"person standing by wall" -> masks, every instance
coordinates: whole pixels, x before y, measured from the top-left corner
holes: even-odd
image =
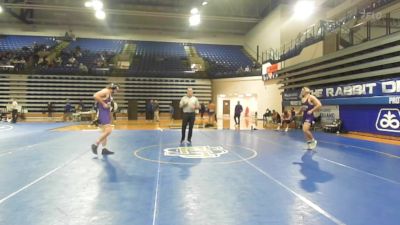
[[[11,99],[11,108],[12,118],[11,122],[14,123],[18,122],[17,121],[18,115],[18,103],[15,99]]]
[[[158,100],[154,100],[153,105],[152,109],[153,107],[154,118],[154,122],[159,122],[159,105]]]
[[[68,121],[72,120],[73,107],[70,102],[68,98],[66,101],[66,104],[64,108],[64,121]]]
[[[209,124],[214,125],[215,121],[215,110],[216,106],[215,105],[211,100],[208,105],[208,112],[209,120]]]
[[[53,104],[50,100],[47,105],[47,107],[48,117],[52,117],[53,108]]]
[[[153,99],[152,101],[151,99],[147,101],[146,104],[146,120],[152,120],[153,118],[152,119],[153,109]]]
[[[172,125],[174,121],[174,118],[175,110],[172,104],[170,105],[169,106],[170,120],[170,124]]]
[[[203,117],[206,110],[205,104],[203,103],[201,103],[200,106],[200,111],[199,109],[201,119],[203,120]]]
[[[235,123],[236,125],[240,126],[240,116],[243,110],[243,108],[241,104],[240,106],[240,101],[238,101],[236,106],[235,107],[234,117]]]

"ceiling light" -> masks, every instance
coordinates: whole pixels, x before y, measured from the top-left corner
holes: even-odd
[[[306,19],[314,13],[315,9],[315,2],[307,0],[301,0],[297,2],[294,8],[294,16],[295,18],[303,20]]]
[[[204,6],[208,4],[208,2],[207,1],[203,1],[202,4],[202,6]]]
[[[199,25],[201,21],[200,16],[201,15],[196,14],[198,15],[194,15],[190,16],[189,21],[190,26],[195,26]]]
[[[103,2],[98,0],[93,0],[93,9],[96,10],[102,10],[104,5],[103,6]]]
[[[91,1],[86,1],[84,5],[85,5],[85,7],[89,8],[93,6],[93,2]]]
[[[101,10],[98,10],[97,12],[96,10],[95,17],[100,20],[104,20],[106,16],[105,12]]]
[[[3,11],[3,9],[1,5],[0,7],[0,13],[4,12]]]
[[[192,13],[190,14],[198,14],[199,12],[200,11],[196,8],[192,8],[190,12]]]

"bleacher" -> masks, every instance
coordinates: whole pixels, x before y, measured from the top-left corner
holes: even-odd
[[[253,65],[253,61],[245,54],[242,46],[228,45],[222,45],[200,44],[194,44],[195,47],[199,55],[207,61],[209,65],[208,73],[212,76],[218,77],[219,76],[230,76],[235,73],[242,70],[244,72],[245,68],[247,67],[251,68]]]
[[[23,71],[27,67],[28,63],[32,61],[35,55],[45,56],[58,43],[54,37],[32,36],[0,36],[0,71],[5,72],[15,72],[17,73]]]
[[[134,59],[129,70],[130,74],[135,75],[147,75],[151,76],[154,75],[169,76],[184,75],[185,71],[190,71],[190,67],[188,63],[188,59],[182,43],[162,42],[153,42],[141,41],[136,43],[136,50]]]
[[[196,73],[191,68],[190,61],[190,57],[186,51],[183,43],[165,42],[139,41],[112,40],[102,39],[79,38],[74,41],[72,41],[59,53],[62,60],[62,64],[57,64],[49,62],[49,66],[43,66],[39,65],[32,70],[22,72],[31,74],[70,75],[109,75],[113,73],[123,76],[178,77],[196,77]],[[242,46],[228,45],[194,44],[193,49],[208,63],[206,72],[202,77],[204,79],[207,73],[211,78],[232,77],[239,75],[250,76],[254,74],[247,74],[246,67],[251,70],[254,62],[246,55]],[[57,39],[52,37],[10,36],[4,36],[0,41],[0,51],[15,52],[19,51],[24,47],[31,49],[34,44],[52,47],[57,45]],[[135,48],[132,61],[130,65],[129,69],[124,69],[114,70],[115,56],[123,51],[125,44],[134,44]],[[87,67],[88,72],[83,72],[79,68],[80,63]],[[7,73],[19,72],[10,67],[3,71]],[[77,62],[72,64],[68,62],[73,55]],[[28,51],[28,57],[32,57],[32,51]],[[80,56],[76,56],[77,51]],[[54,60],[52,57],[50,61]]]
[[[33,48],[34,44],[41,45],[45,45],[51,47],[55,45],[57,40],[53,37],[35,36],[3,36],[5,37],[0,37],[0,52],[18,52],[22,51],[23,48]]]
[[[194,88],[199,101],[206,102],[211,101],[212,93],[211,81],[208,79],[165,78],[133,77],[106,77],[90,76],[58,75],[19,75],[9,74],[7,75],[0,75],[0,111],[4,111],[11,99],[16,99],[22,107],[23,111],[28,117],[43,118],[47,118],[48,107],[48,103],[51,102],[53,107],[52,111],[57,120],[61,119],[67,99],[68,99],[72,106],[76,107],[81,100],[84,105],[84,111],[89,111],[93,109],[94,101],[93,94],[103,88],[112,81],[120,84],[121,89],[113,96],[118,105],[120,115],[126,113],[128,105],[128,100],[137,100],[139,113],[145,112],[145,101],[151,99],[157,99],[160,104],[160,112],[167,112],[173,100],[179,101],[182,96],[185,95],[187,87],[190,86]]]
[[[101,53],[105,52],[116,53],[122,52],[121,51],[126,41],[120,40],[96,39],[85,38],[79,38],[75,41],[71,42],[69,46],[68,47],[69,50],[73,50],[77,47],[79,46],[80,47],[82,51],[88,51],[92,53]]]
[[[112,58],[117,54],[121,52],[124,45],[127,41],[119,40],[92,39],[84,38],[78,38],[77,40],[70,43],[68,47],[64,51],[64,53],[68,53],[75,52],[76,48],[80,48],[82,55],[79,59],[77,59],[79,63],[83,63],[90,68],[101,67],[95,63],[98,58],[103,57],[107,64],[111,62]]]

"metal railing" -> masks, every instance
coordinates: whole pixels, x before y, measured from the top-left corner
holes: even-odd
[[[284,61],[300,54],[303,49],[308,46],[323,40],[326,35],[332,33],[338,33],[340,48],[345,48],[362,43],[369,40],[391,34],[400,30],[400,9],[396,9],[386,14],[376,13],[374,11],[390,3],[394,2],[394,0],[383,0],[378,3],[372,3],[361,10],[355,9],[349,10],[340,20],[334,21],[330,21],[322,20],[317,24],[311,26],[304,31],[299,33],[297,37],[281,45],[279,49],[269,49],[263,52],[262,53],[263,62],[268,62],[275,63]],[[384,27],[385,31],[381,32]]]

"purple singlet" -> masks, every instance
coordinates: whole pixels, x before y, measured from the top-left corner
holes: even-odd
[[[97,103],[98,107],[98,111],[99,115],[98,114],[99,124],[104,125],[111,124],[111,117],[110,108],[104,108],[102,104],[101,103]],[[105,103],[109,105],[111,102],[112,97],[110,95],[108,98],[104,100]]]
[[[303,123],[306,122],[312,124],[315,120],[313,113],[312,114],[308,114],[309,111],[314,108],[314,105],[310,104],[309,102],[309,98],[307,98],[307,100],[302,104],[307,107],[305,111],[304,110],[303,119]]]

